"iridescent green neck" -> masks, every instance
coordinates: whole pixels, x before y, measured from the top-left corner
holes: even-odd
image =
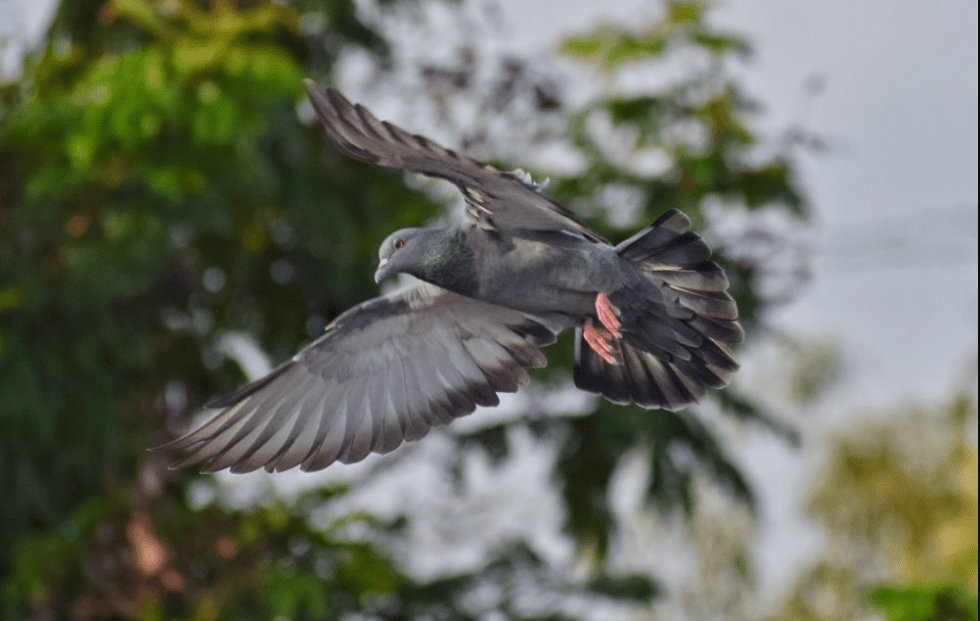
[[[473,275],[474,254],[462,231],[447,229],[432,229],[424,232],[422,242],[412,275],[447,289],[464,295],[470,293],[476,285]]]

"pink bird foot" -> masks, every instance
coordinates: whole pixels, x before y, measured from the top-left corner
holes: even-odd
[[[612,305],[605,293],[600,292],[596,298],[595,305],[598,319],[609,332],[613,338],[620,338],[619,332],[620,324],[618,317],[619,311],[616,307]]]
[[[596,329],[590,320],[583,325],[583,337],[589,346],[604,360],[608,363],[613,364],[614,359],[611,353],[612,350],[611,335],[602,328]]]

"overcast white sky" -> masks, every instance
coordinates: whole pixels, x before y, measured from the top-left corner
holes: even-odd
[[[926,0],[848,2],[844,0],[802,3],[779,0],[728,0],[712,15],[718,25],[744,32],[757,52],[742,72],[750,93],[766,106],[762,121],[773,134],[798,121],[830,142],[831,152],[802,161],[803,182],[815,207],[814,225],[807,235],[814,248],[814,281],[799,299],[773,316],[773,324],[789,334],[839,343],[847,357],[845,377],[831,402],[820,409],[823,431],[849,423],[867,407],[892,407],[903,402],[943,398],[962,381],[977,349],[977,3],[964,1],[937,3]],[[821,549],[821,537],[799,518],[801,507],[827,449],[821,433],[811,433],[803,451],[795,451],[766,433],[747,433],[732,447],[761,497],[762,534],[758,543],[759,576],[767,597],[776,597],[795,579],[795,570]],[[500,0],[503,25],[511,30],[510,38],[493,44],[530,57],[552,53],[561,35],[588,30],[598,19],[641,25],[653,19],[661,4],[634,0]],[[822,95],[801,110],[805,82],[816,74],[827,84]],[[745,376],[757,362],[746,357]],[[451,45],[450,41],[433,41],[429,45]]]
[[[961,379],[977,345],[977,281],[978,125],[977,2],[969,0],[887,0],[800,2],[777,0],[725,0],[712,16],[716,24],[746,33],[756,52],[744,73],[750,92],[766,105],[765,122],[773,131],[800,120],[805,79],[818,74],[827,82],[824,92],[805,109],[805,125],[830,141],[832,152],[804,160],[804,181],[815,206],[815,281],[798,301],[776,315],[774,323],[792,333],[838,340],[848,357],[847,397],[863,405],[893,403],[899,399],[940,396]],[[514,46],[546,50],[562,34],[587,28],[599,18],[642,24],[660,4],[633,0],[599,3],[588,0],[503,0],[508,23],[514,27]]]
[[[750,92],[765,105],[764,123],[774,131],[800,120],[803,86],[809,76],[822,76],[827,88],[802,114],[807,127],[829,140],[833,151],[804,161],[804,183],[815,205],[815,280],[800,299],[774,316],[775,324],[791,333],[838,340],[848,357],[847,397],[867,405],[943,395],[958,381],[977,346],[978,63],[977,2],[970,0],[884,0],[804,2],[777,0],[727,0],[711,15],[717,24],[746,33],[756,53],[743,72]],[[550,53],[562,35],[587,29],[600,19],[641,24],[653,18],[660,4],[634,0],[499,0],[514,51]],[[54,0],[0,0],[0,37],[26,42],[41,36]],[[20,45],[12,45],[0,62],[0,68],[9,73]]]
[[[815,250],[814,281],[799,299],[773,317],[774,324],[791,334],[835,340],[846,354],[847,372],[831,413],[840,423],[859,413],[858,409],[945,397],[962,381],[977,347],[978,62],[977,3],[971,0],[884,0],[801,2],[778,0],[724,0],[713,15],[715,23],[745,33],[756,51],[744,74],[750,92],[766,106],[765,121],[774,132],[800,120],[803,88],[808,77],[821,75],[827,87],[805,112],[806,127],[827,138],[833,151],[804,159],[803,174],[816,214],[810,238]],[[760,582],[769,597],[775,597],[795,579],[794,569],[821,548],[820,537],[799,519],[799,509],[824,454],[812,437],[802,455],[762,435],[745,436],[735,451],[761,496],[762,535],[757,546]],[[516,45],[544,49],[563,33],[585,29],[599,17],[641,24],[660,4],[631,0],[601,3],[586,0],[503,0]]]
[[[774,132],[801,118],[800,101],[806,79],[817,74],[827,82],[823,94],[811,104],[804,118],[807,127],[830,141],[832,152],[803,161],[804,180],[817,214],[810,238],[815,249],[815,280],[801,297],[774,317],[775,324],[788,333],[837,340],[848,357],[848,374],[840,399],[851,405],[889,405],[905,400],[944,396],[961,380],[977,347],[978,61],[976,0],[825,0],[821,2],[787,2],[783,0],[726,0],[714,15],[716,23],[746,33],[756,51],[753,61],[743,70],[750,92],[766,106],[765,122]],[[809,471],[798,466],[798,457],[766,438],[742,445],[752,479],[767,482],[764,517],[768,521],[767,538],[762,542],[763,584],[789,580],[786,568],[812,548],[793,518]],[[590,28],[598,18],[642,25],[661,5],[637,0],[501,0],[504,21],[511,29],[514,51],[550,53],[561,35]],[[11,33],[40,33],[51,0],[0,0],[0,38]],[[0,60],[9,73],[10,58]]]

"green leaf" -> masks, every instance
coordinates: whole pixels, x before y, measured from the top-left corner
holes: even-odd
[[[961,587],[943,584],[918,584],[901,587],[881,586],[873,590],[869,597],[869,601],[885,613],[889,621],[976,621],[978,617],[978,601],[976,596],[969,593]]]
[[[647,575],[638,574],[622,575],[599,574],[591,579],[588,584],[588,588],[593,592],[623,601],[648,602],[661,595],[661,587]]]
[[[561,48],[564,53],[586,59],[594,60],[598,54],[603,45],[603,41],[598,37],[588,37],[586,38],[569,38],[562,42]]]
[[[118,15],[128,18],[141,27],[155,34],[162,34],[165,29],[165,23],[160,17],[155,7],[150,3],[145,0],[111,0],[111,6]]]
[[[690,1],[681,1],[669,3],[666,19],[668,23],[676,25],[695,23],[700,22],[703,18],[705,7],[702,2]]]

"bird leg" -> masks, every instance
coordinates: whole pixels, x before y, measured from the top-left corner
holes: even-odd
[[[604,329],[593,326],[591,319],[588,319],[583,326],[583,337],[589,346],[604,360],[610,364],[616,364],[616,360],[612,353],[613,349],[612,340],[614,336]]]
[[[612,305],[605,293],[600,292],[596,297],[595,306],[598,319],[609,332],[613,338],[620,338],[619,332],[620,324],[618,317],[619,311],[616,307]]]

